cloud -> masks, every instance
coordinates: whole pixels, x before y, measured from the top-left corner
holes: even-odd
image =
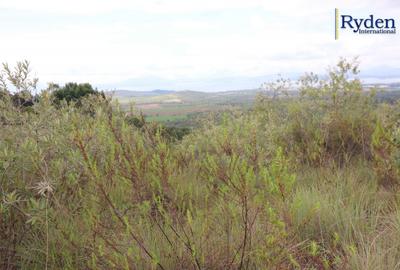
[[[366,1],[350,0],[327,1],[313,0],[304,1],[298,0],[285,0],[273,3],[265,0],[204,0],[200,1],[192,0],[115,0],[111,1],[107,0],[72,0],[66,1],[38,0],[34,1],[28,0],[15,0],[11,1],[1,1],[0,8],[35,11],[40,12],[77,14],[97,14],[124,11],[137,11],[151,13],[170,13],[205,12],[237,9],[242,10],[248,8],[255,8],[278,13],[283,14],[299,15],[307,13],[316,14],[324,10],[328,7],[345,7],[361,9],[370,8],[400,8],[400,3],[396,0],[383,0],[379,1],[365,0]]]
[[[359,55],[364,69],[370,69],[384,64],[389,68],[400,67],[399,36],[365,36],[342,33],[338,42],[333,39],[333,9],[337,7],[344,12],[351,12],[367,16],[372,12],[386,16],[392,16],[400,11],[400,4],[390,0],[376,1],[368,0],[360,2],[355,0],[323,1],[312,0],[268,2],[264,0],[205,0],[201,1],[185,0],[158,0],[138,1],[110,0],[31,1],[16,0],[0,2],[0,35],[5,42],[0,42],[0,61],[14,62],[25,58],[30,60],[42,81],[88,81],[97,84],[111,84],[131,78],[158,78],[177,82],[187,80],[205,80],[218,77],[256,77],[270,74],[309,71],[323,71],[327,65],[333,65],[340,56],[351,57]],[[148,80],[149,88],[153,84]]]

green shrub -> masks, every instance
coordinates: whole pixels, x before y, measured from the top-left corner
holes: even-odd
[[[271,136],[275,144],[282,146],[289,155],[299,162],[316,166],[326,165],[332,160],[340,164],[347,162],[351,159],[360,155],[367,159],[371,159],[370,147],[371,139],[376,123],[374,95],[374,90],[367,93],[363,92],[360,80],[356,78],[358,71],[358,62],[348,62],[342,59],[335,68],[331,68],[326,79],[321,79],[313,73],[307,74],[298,81],[300,97],[294,97],[281,98],[276,101],[267,97],[259,100],[256,106],[258,112],[267,117],[266,120],[271,129]],[[278,84],[273,86],[272,92],[282,92],[287,86],[285,81],[284,86]]]
[[[382,188],[383,179],[398,182],[397,159],[397,105],[382,105],[377,109],[372,97],[361,92],[359,81],[346,76],[357,70],[352,64],[342,61],[326,80],[318,80],[312,75],[302,80],[302,97],[278,94],[285,88],[275,85],[278,90],[272,97],[260,97],[253,111],[246,113],[236,111],[221,115],[217,122],[205,121],[204,126],[185,135],[186,130],[169,130],[122,111],[118,105],[113,106],[100,95],[89,95],[76,101],[55,103],[51,91],[44,91],[28,110],[15,106],[7,94],[0,102],[0,268],[11,269],[337,269],[396,269],[399,257],[399,214],[396,190]]]
[[[385,186],[398,186],[400,182],[400,137],[399,114],[399,103],[391,106],[387,105],[381,107],[380,119],[377,123],[372,138],[372,146],[374,161],[374,167],[381,183]]]
[[[55,104],[59,105],[63,101],[68,102],[66,103],[74,102],[78,105],[81,105],[81,99],[88,96],[92,95],[99,96],[105,99],[105,96],[103,92],[100,92],[93,88],[89,83],[85,83],[81,84],[70,82],[61,87],[56,84],[51,84],[50,87]]]

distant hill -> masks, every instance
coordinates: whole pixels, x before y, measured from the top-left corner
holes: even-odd
[[[204,92],[187,90],[183,91],[162,90],[146,91],[134,91],[120,90],[109,92],[116,101],[117,99],[124,109],[130,108],[130,104],[134,104],[134,108],[144,113],[149,116],[169,116],[173,117],[177,116],[181,117],[190,114],[225,110],[231,108],[250,108],[254,101],[260,89],[253,89],[251,90],[225,91],[221,92]]]
[[[262,90],[258,89],[252,89],[238,90],[228,91],[206,92],[189,90],[185,90],[181,91],[171,90],[157,89],[149,91],[141,91],[125,90],[121,89],[121,90],[108,91],[105,93],[116,99],[118,99],[121,101],[128,99],[134,100],[139,103],[143,103],[154,102],[155,100],[159,101],[165,99],[170,99],[172,96],[177,97],[183,100],[188,101],[188,100],[197,101],[206,99],[207,100],[219,99],[220,102],[222,98],[223,99],[229,99],[227,100],[247,98],[250,96],[252,100],[258,92]],[[376,83],[374,84],[368,83],[362,85],[367,90],[375,87],[389,91],[400,90],[400,83]],[[294,88],[293,91],[297,91]],[[268,94],[268,91],[264,92]]]
[[[157,114],[161,108],[166,106],[170,107],[174,104],[179,107],[196,107],[201,104],[202,110],[205,107],[221,107],[221,105],[247,106],[253,103],[257,95],[257,93],[262,92],[265,94],[271,94],[271,92],[267,90],[255,89],[249,89],[229,91],[210,92],[206,92],[187,90],[181,91],[158,89],[150,91],[142,91],[118,90],[105,92],[119,101],[122,105],[134,102],[139,108],[142,107],[147,111],[145,108],[151,108],[152,113],[156,107],[157,109]],[[364,84],[363,86],[365,90],[376,88],[391,92],[400,90],[400,83],[392,83],[388,84]],[[290,93],[295,96],[298,90],[294,89]],[[151,104],[151,106],[146,105]]]
[[[175,93],[177,91],[171,90],[167,90],[155,89],[157,90],[147,91],[139,91],[125,90],[121,90],[107,91],[106,93],[114,97],[118,97],[123,98],[123,97],[127,98],[132,97],[147,97],[163,95]]]
[[[131,108],[130,104],[134,104],[133,108],[144,113],[148,120],[166,122],[170,125],[180,125],[193,126],[192,121],[196,115],[211,112],[217,112],[234,109],[247,109],[251,108],[255,101],[258,93],[261,92],[266,95],[272,95],[274,92],[257,89],[239,90],[231,91],[209,92],[204,92],[188,90],[180,91],[156,89],[152,91],[141,91],[119,90],[108,92],[113,98],[118,101],[122,108],[127,110]],[[400,99],[400,83],[393,83],[389,84],[363,84],[365,90],[371,89],[376,87],[386,91],[377,93],[377,100],[381,100],[391,101]],[[299,92],[294,88],[288,95],[296,96]]]
[[[248,90],[227,91],[215,92],[206,92],[187,90],[182,91],[164,90],[142,91],[117,90],[108,92],[114,99],[118,99],[122,103],[134,101],[137,104],[160,103],[168,102],[170,100],[175,100],[179,99],[181,103],[190,103],[190,104],[202,102],[214,103],[224,103],[229,102],[240,103],[254,99],[256,95],[260,90],[258,89],[252,89]]]

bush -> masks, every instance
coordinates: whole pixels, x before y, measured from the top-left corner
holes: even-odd
[[[50,85],[54,99],[54,104],[59,104],[63,101],[65,101],[69,104],[70,102],[74,102],[80,105],[82,97],[86,97],[91,95],[100,96],[105,99],[105,96],[103,92],[100,92],[95,89],[88,83],[79,84],[71,82],[66,84],[62,88],[55,84]]]
[[[322,80],[315,74],[307,74],[298,81],[300,92],[300,98],[286,98],[274,101],[267,97],[260,99],[257,105],[257,111],[263,115],[267,115],[267,123],[272,126],[271,135],[275,143],[284,148],[286,153],[290,155],[299,162],[317,166],[324,165],[332,161],[342,164],[357,156],[361,155],[367,159],[371,158],[370,148],[371,138],[376,124],[374,91],[367,93],[363,92],[360,80],[355,77],[358,73],[358,63],[341,60],[336,67],[331,69],[326,80]],[[286,81],[284,81],[285,85],[274,85],[272,91],[281,92],[285,89]]]
[[[371,97],[361,92],[359,81],[346,77],[349,72],[357,69],[343,60],[327,80],[318,80],[312,75],[302,80],[302,97],[279,94],[261,97],[252,112],[234,112],[222,115],[217,124],[205,121],[204,126],[184,136],[177,130],[168,130],[156,124],[145,122],[143,117],[129,116],[117,106],[113,106],[100,95],[89,95],[71,102],[63,101],[54,107],[54,94],[45,90],[29,111],[15,106],[10,98],[0,99],[0,268],[9,269],[292,269],[365,269],[396,268],[399,256],[399,212],[395,190],[381,188],[382,179],[397,179],[398,124],[397,106],[381,104],[378,109]]]
[[[284,267],[291,264],[285,260],[290,254],[283,243],[288,241],[284,223],[277,208],[284,204],[293,184],[294,176],[288,172],[288,164],[281,151],[276,152],[267,163],[260,159],[246,160],[253,150],[244,148],[228,150],[227,145],[216,143],[213,153],[201,152],[197,158],[182,160],[188,149],[176,148],[165,139],[160,132],[154,133],[132,128],[127,123],[124,114],[114,110],[107,104],[92,100],[83,101],[81,110],[69,105],[57,109],[52,106],[49,98],[44,95],[39,104],[34,106],[34,113],[17,116],[25,119],[18,125],[6,125],[1,130],[1,231],[6,233],[1,236],[2,247],[8,252],[2,254],[0,264],[11,268],[10,260],[17,268],[91,268],[102,269],[132,267],[149,268],[156,266],[161,269],[182,268],[188,269],[211,268],[215,269],[256,267],[268,264]],[[83,113],[87,102],[97,102],[95,114],[91,116]],[[206,141],[213,142],[214,138],[206,136]],[[256,235],[264,235],[260,240]]]
[[[400,131],[399,118],[400,110],[399,103],[391,106],[387,105],[382,106],[380,112],[379,120],[377,123],[372,139],[372,146],[374,161],[374,167],[382,185],[389,187],[397,187],[400,183]]]
[[[31,69],[28,61],[22,61],[18,62],[14,69],[10,68],[8,64],[3,63],[3,68],[0,72],[0,101],[6,102],[10,100],[15,108],[24,108],[33,106],[35,101],[37,102],[38,97],[33,95],[32,92],[36,91],[36,87],[38,82],[38,78],[30,78]],[[14,89],[13,93],[9,90]]]

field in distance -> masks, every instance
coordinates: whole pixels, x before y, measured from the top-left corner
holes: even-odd
[[[132,103],[135,110],[140,111],[145,115],[147,120],[161,122],[172,125],[182,124],[193,119],[196,115],[233,109],[246,109],[251,107],[254,102],[259,89],[252,90],[244,90],[217,92],[179,91],[164,90],[142,91],[117,90],[110,93],[114,99],[118,100],[119,104],[128,111]]]
[[[122,108],[128,111],[132,105],[135,110],[143,113],[148,121],[154,121],[161,122],[167,125],[176,126],[193,126],[193,119],[202,114],[206,114],[212,112],[218,112],[235,109],[247,109],[252,107],[258,93],[262,92],[267,95],[270,92],[259,89],[251,89],[247,90],[224,91],[218,92],[182,91],[164,90],[142,91],[118,90],[106,92],[118,101]],[[378,99],[391,99],[396,100],[400,98],[400,83],[393,84],[367,84],[363,86],[365,90],[376,88],[385,92],[378,92]],[[292,94],[296,95],[295,89]]]

